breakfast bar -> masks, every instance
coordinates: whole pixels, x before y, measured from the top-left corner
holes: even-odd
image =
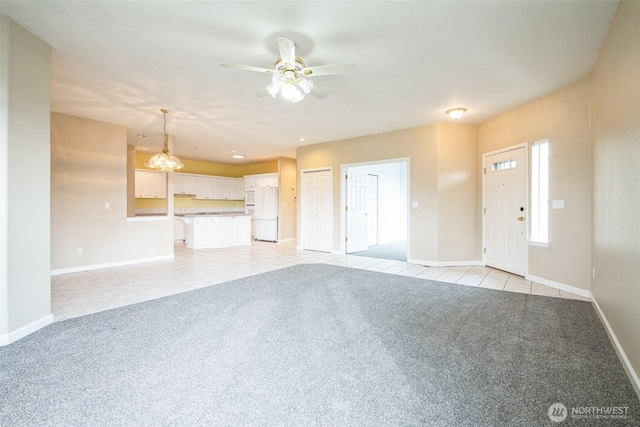
[[[221,248],[246,245],[251,245],[251,215],[239,212],[234,212],[230,213],[190,214],[181,216],[182,220],[187,224],[185,240],[187,248],[195,249],[210,248]]]

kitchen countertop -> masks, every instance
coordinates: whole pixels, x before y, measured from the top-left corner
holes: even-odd
[[[248,214],[244,212],[226,212],[204,213],[182,213],[174,214],[174,216],[183,217],[193,217],[214,216],[221,216],[225,217],[238,216],[249,216],[252,214]]]

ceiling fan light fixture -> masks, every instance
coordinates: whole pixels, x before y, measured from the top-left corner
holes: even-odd
[[[276,97],[279,91],[280,91],[281,85],[278,84],[274,82],[270,83],[266,88],[268,92],[272,97]]]
[[[310,76],[321,76],[348,73],[355,71],[355,63],[344,63],[307,67],[301,59],[295,55],[296,43],[286,38],[278,37],[278,49],[280,54],[275,61],[273,69],[252,66],[224,63],[219,65],[225,68],[231,68],[268,74],[272,75],[272,82],[264,89],[256,93],[255,97],[263,97],[268,94],[275,98],[280,91],[283,98],[295,103],[304,99],[305,95],[311,93],[316,99],[324,99],[328,94],[306,78]]]
[[[146,167],[163,172],[172,172],[183,168],[184,166],[183,162],[175,156],[169,153],[168,146],[168,136],[166,132],[166,115],[169,111],[166,109],[159,110],[163,113],[163,127],[164,141],[163,150],[159,153],[151,157],[145,164]]]
[[[282,87],[280,91],[283,98],[294,103],[298,102],[304,98],[304,94],[300,91],[299,87],[292,82],[286,82]]]
[[[313,88],[313,83],[312,81],[307,79],[302,78],[298,81],[298,85],[302,90],[305,94],[309,94]]]
[[[465,114],[466,110],[466,108],[456,108],[446,111],[446,113],[450,118],[456,120],[460,118]]]

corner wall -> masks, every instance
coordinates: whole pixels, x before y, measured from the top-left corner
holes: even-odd
[[[296,239],[297,220],[297,201],[296,196],[297,192],[296,177],[297,175],[296,160],[288,158],[280,157],[278,160],[278,170],[279,204],[278,209],[279,213],[278,230],[278,241],[288,241]]]
[[[638,330],[640,323],[640,51],[640,2],[620,1],[591,78],[593,157],[593,266],[596,273],[592,283],[593,298],[602,314],[617,345],[621,348],[628,363],[627,367],[635,383],[636,390],[640,396],[640,334]]]
[[[549,198],[565,200],[565,210],[549,209],[549,247],[528,246],[528,274],[553,282],[583,289],[589,292],[591,285],[591,246],[592,162],[590,124],[590,100],[589,81],[585,79],[575,84],[539,98],[489,120],[479,126],[479,155],[522,143],[548,139],[550,152],[550,179]]]
[[[169,258],[173,258],[173,223],[170,217],[148,218],[144,220],[127,219],[128,180],[127,159],[131,154],[127,144],[127,132],[126,127],[53,112],[51,120],[51,267],[54,273]],[[82,248],[83,254],[77,254],[78,248]]]
[[[49,151],[50,67],[51,47],[5,16],[0,16],[0,345],[8,344],[52,322],[51,307],[50,253],[50,160]]]
[[[475,139],[476,126],[457,124],[438,124],[337,141],[298,147],[297,152],[298,174],[307,169],[333,167],[333,252],[341,251],[341,182],[340,175],[341,165],[405,158],[409,158],[409,202],[418,202],[418,208],[409,208],[409,256],[413,261],[434,264],[453,262],[477,262],[479,250],[477,223],[477,165],[477,143]],[[439,187],[439,181],[444,182],[452,176],[461,178],[457,185]],[[455,226],[465,224],[465,239],[453,239],[457,233]],[[455,212],[448,212],[449,207],[441,205],[441,198],[456,207]],[[298,237],[302,221],[298,212]],[[441,239],[452,239],[445,244],[440,245]],[[301,195],[299,191],[297,200],[301,201]],[[442,218],[442,227],[438,222]]]

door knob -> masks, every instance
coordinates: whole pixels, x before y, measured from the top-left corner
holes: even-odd
[[[524,221],[524,217],[522,216],[521,216],[516,219],[519,221]]]

